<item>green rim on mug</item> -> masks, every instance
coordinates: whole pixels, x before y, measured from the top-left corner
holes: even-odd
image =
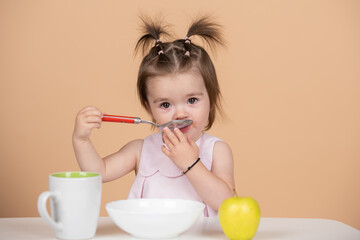
[[[61,172],[59,173],[55,173],[50,176],[62,178],[80,178],[95,177],[100,175],[98,173],[88,172]]]

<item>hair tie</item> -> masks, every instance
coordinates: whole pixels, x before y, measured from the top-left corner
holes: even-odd
[[[164,54],[163,47],[161,46],[161,42],[162,43],[160,39],[156,39],[155,49],[156,47],[158,54],[159,55]]]
[[[188,57],[190,57],[191,43],[191,41],[188,36],[185,36],[184,41],[185,39],[184,43],[186,45],[184,46],[186,51],[184,55]]]
[[[188,36],[187,35],[184,39],[186,44],[190,44],[191,42]]]

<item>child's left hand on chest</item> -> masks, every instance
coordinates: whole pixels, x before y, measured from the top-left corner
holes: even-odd
[[[199,149],[195,142],[189,137],[186,137],[180,130],[176,128],[172,131],[166,127],[163,131],[163,140],[166,145],[165,147],[163,144],[162,149],[163,153],[171,159],[180,169],[184,170],[188,168],[192,164],[196,161],[199,156]]]

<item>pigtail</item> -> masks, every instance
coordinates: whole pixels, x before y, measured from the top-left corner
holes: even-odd
[[[159,20],[157,19],[153,20],[149,18],[142,16],[140,16],[140,20],[141,19],[143,23],[143,27],[142,28],[143,34],[139,39],[135,47],[135,55],[141,47],[142,51],[143,56],[148,50],[151,45],[155,46],[157,53],[163,53],[163,48],[162,43],[160,39],[161,36],[169,36],[169,33],[165,30],[167,30],[167,25],[161,24]]]
[[[216,111],[222,112],[221,101],[220,103],[221,94],[217,79],[215,68],[208,54],[205,49],[201,47],[191,43],[190,37],[194,36],[198,36],[203,39],[214,53],[216,45],[226,46],[224,40],[222,36],[221,25],[213,22],[209,16],[204,16],[192,22],[190,26],[186,36],[182,41],[184,45],[184,49],[183,60],[181,64],[181,68],[185,68],[192,65],[194,61],[198,61],[201,65],[199,70],[204,80],[207,91],[210,98],[210,109],[208,123],[204,130],[210,129],[215,119]]]
[[[189,39],[191,36],[195,36],[196,35],[202,38],[209,46],[213,51],[217,45],[225,46],[225,43],[222,36],[221,30],[222,26],[212,21],[211,20],[209,16],[203,16],[198,19],[193,21],[189,28],[189,29],[185,38],[185,41]]]

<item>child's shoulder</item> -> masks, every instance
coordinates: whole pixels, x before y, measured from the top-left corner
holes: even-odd
[[[220,166],[233,166],[233,156],[232,151],[229,145],[224,141],[217,141],[214,146],[213,153],[213,166],[218,166],[219,162],[220,164]]]
[[[230,147],[225,141],[221,140],[219,141],[218,141],[215,143],[214,150],[224,150],[231,151],[231,148]]]
[[[217,137],[206,134],[207,136],[205,137],[210,138],[214,141],[214,153],[217,152],[221,152],[219,153],[226,152],[231,152],[231,149],[229,145],[223,140]]]
[[[213,136],[207,133],[204,133],[200,141],[204,143],[205,142],[210,143],[211,146],[213,146],[214,152],[221,152],[225,151],[227,152],[231,151],[231,149],[229,145],[223,140],[215,136]]]
[[[201,138],[204,140],[202,141],[207,141],[215,143],[213,144],[227,145],[227,144],[224,140],[220,138],[209,134],[205,132]]]

